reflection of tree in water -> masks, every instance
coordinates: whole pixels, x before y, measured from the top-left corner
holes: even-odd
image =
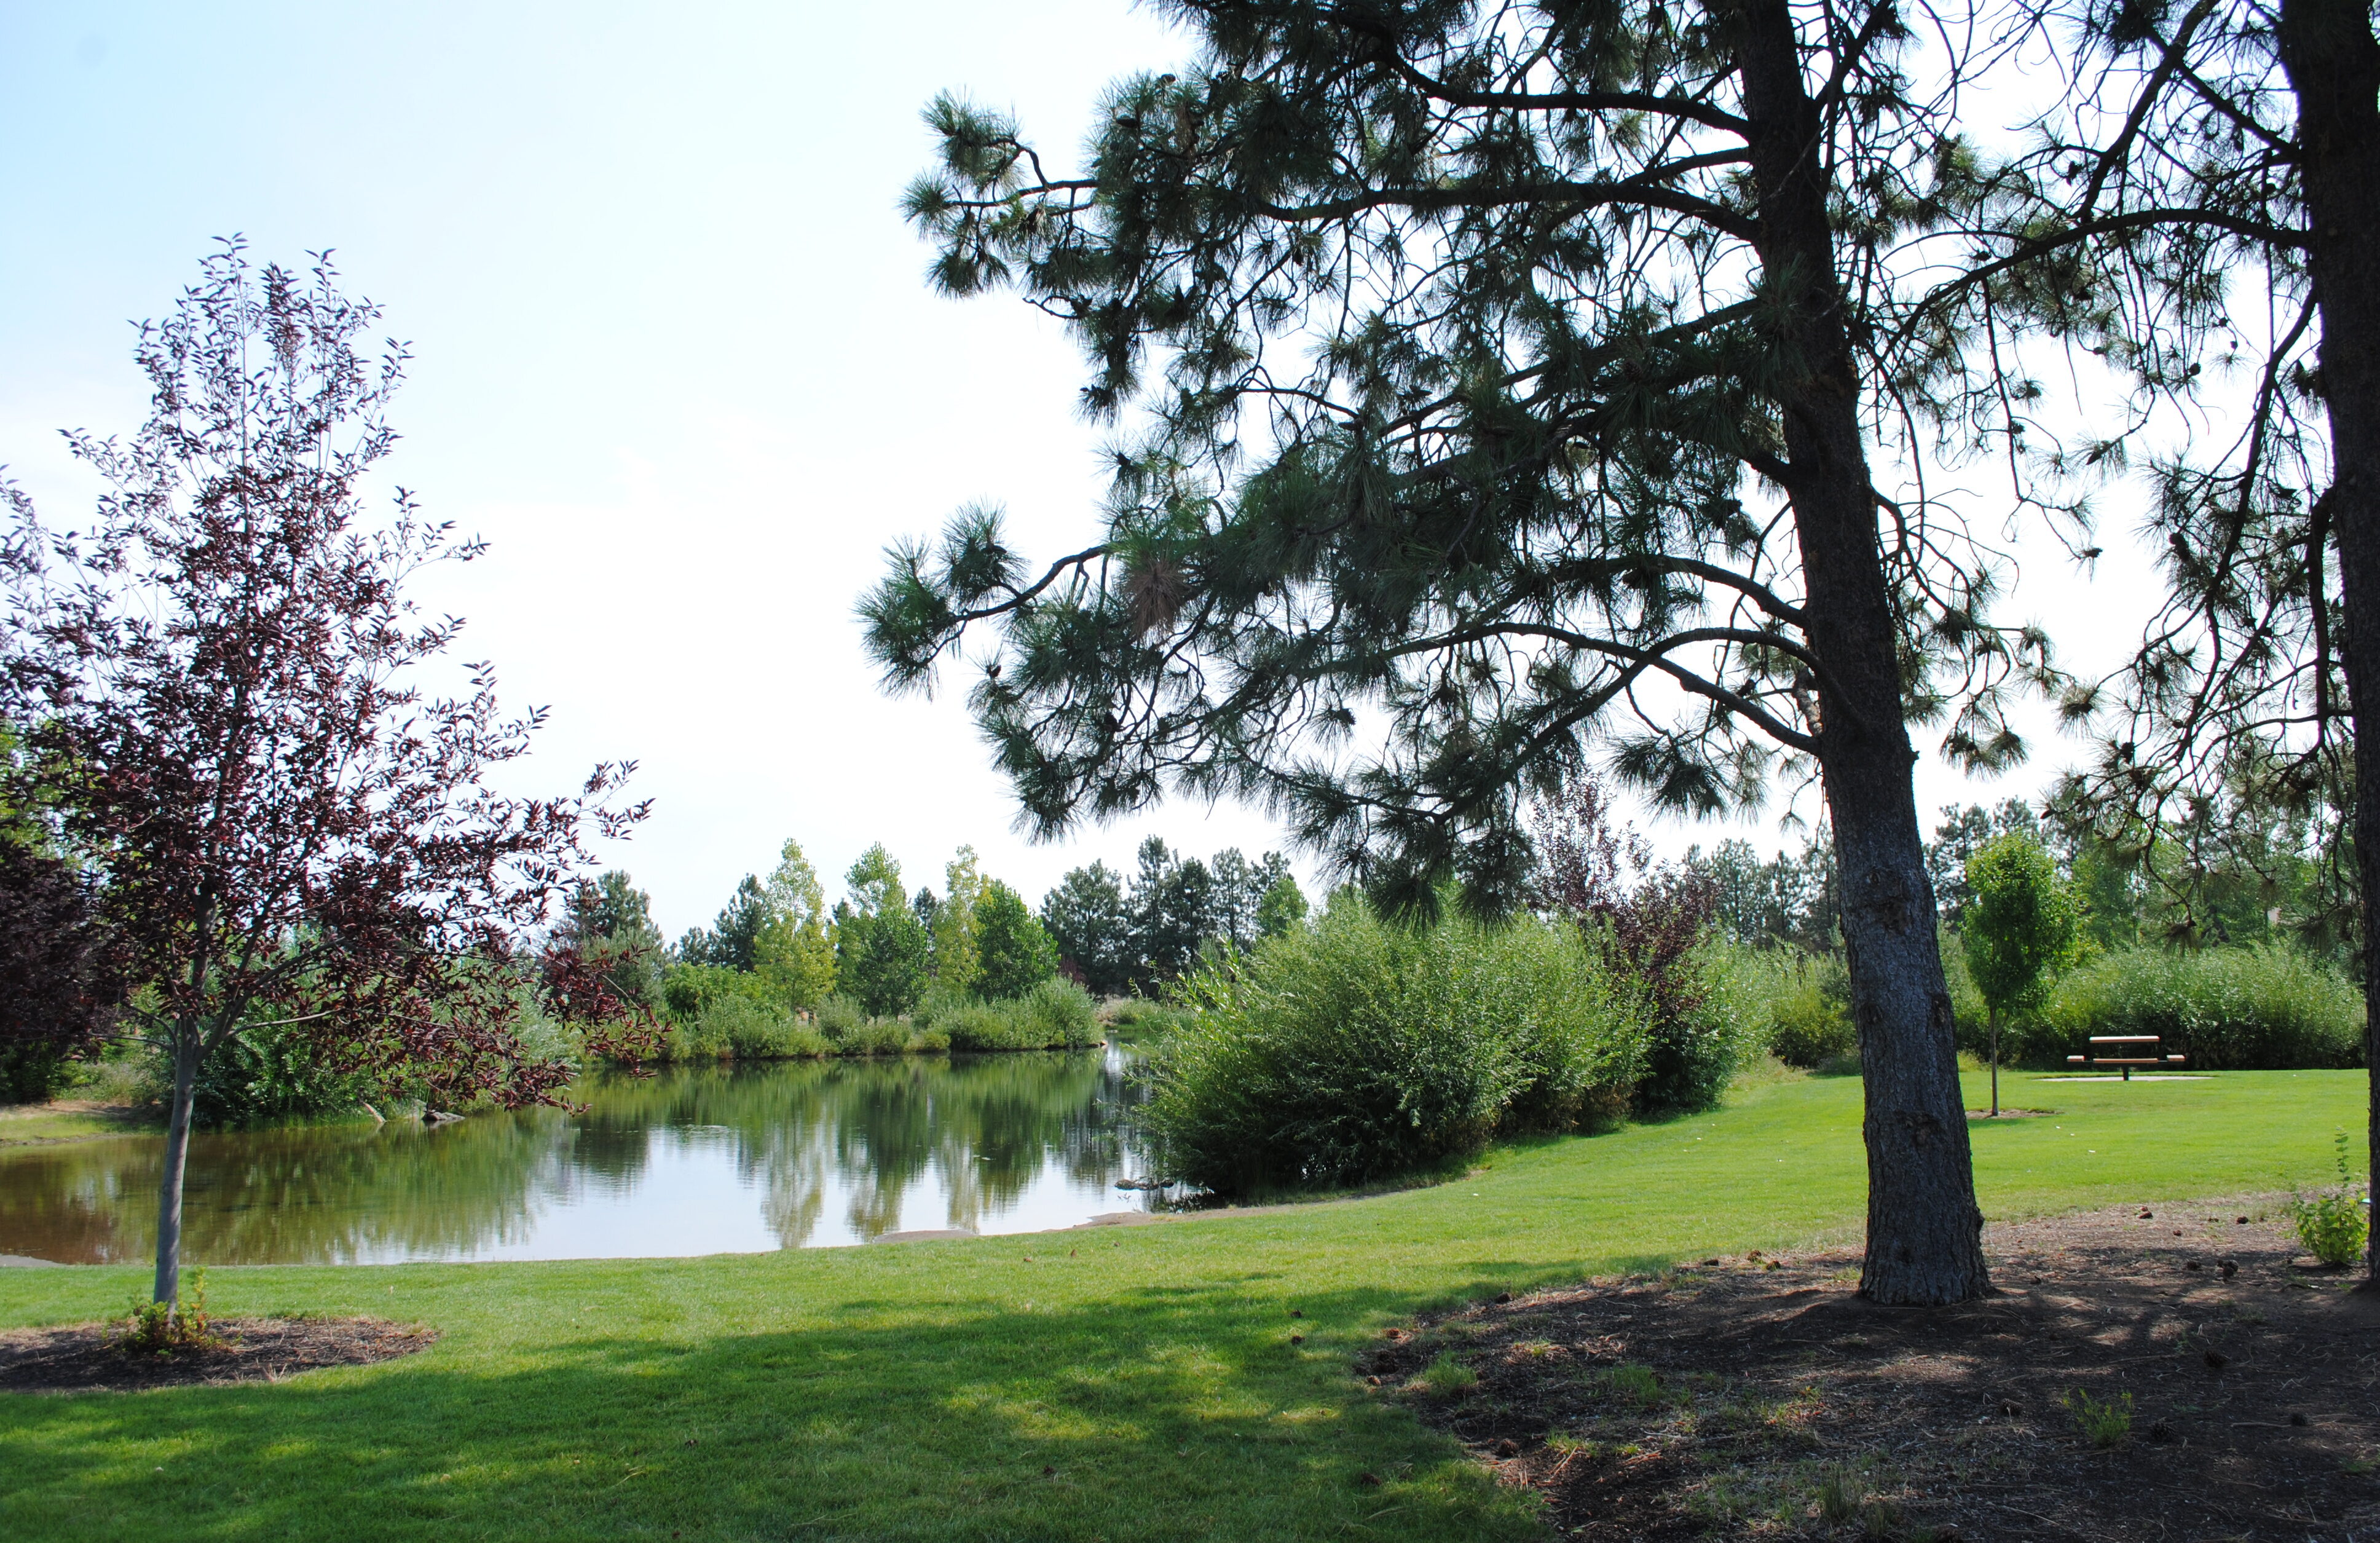
[[[528,1239],[541,1210],[592,1192],[631,1192],[663,1146],[726,1147],[739,1178],[760,1192],[763,1218],[782,1246],[799,1246],[813,1237],[834,1189],[845,1190],[848,1225],[865,1238],[898,1226],[905,1198],[931,1175],[947,1195],[946,1224],[974,1227],[1014,1204],[1045,1171],[1102,1188],[1122,1172],[1134,1096],[1117,1064],[1094,1054],[1026,1054],[688,1069],[648,1078],[604,1077],[577,1090],[589,1107],[576,1118],[552,1110],[480,1116],[433,1130],[409,1124],[334,1125],[200,1136],[192,1140],[186,1228],[193,1263],[327,1262],[467,1256]],[[141,1261],[152,1252],[163,1140],[148,1136],[30,1148],[0,1158],[0,1250],[71,1262]]]
[[[929,1174],[938,1177],[947,1196],[946,1224],[971,1227],[1014,1202],[1052,1161],[1076,1182],[1104,1185],[1121,1170],[1126,1090],[1121,1072],[1095,1054],[1011,1054],[928,1060],[906,1058],[689,1071],[663,1078],[607,1081],[594,1096],[585,1124],[617,1131],[658,1125],[722,1127],[735,1134],[739,1174],[764,1188],[763,1214],[782,1246],[801,1246],[817,1228],[832,1179],[847,1188],[846,1218],[855,1233],[870,1238],[898,1226],[906,1196]]]
[[[430,1129],[401,1122],[383,1126],[349,1124],[192,1136],[186,1192],[185,1256],[191,1263],[334,1262],[459,1255],[527,1235],[541,1181],[557,1177],[569,1134],[560,1112],[541,1111]],[[155,1136],[59,1144],[10,1155],[0,1172],[0,1249],[68,1262],[122,1262],[145,1258],[152,1251],[164,1143]]]

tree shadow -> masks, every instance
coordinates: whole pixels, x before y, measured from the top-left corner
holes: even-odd
[[[1078,1309],[974,1302],[932,1308],[849,1301],[814,1328],[680,1336],[606,1331],[592,1315],[501,1344],[481,1326],[454,1330],[438,1351],[407,1361],[261,1386],[7,1399],[0,1413],[12,1497],[0,1503],[0,1531],[18,1537],[127,1536],[175,1527],[187,1536],[353,1536],[368,1515],[374,1536],[790,1537],[1291,1538],[1324,1536],[1486,1538],[1530,1536],[1532,1501],[1497,1489],[1437,1436],[1360,1385],[1353,1356],[1372,1325],[1410,1308],[1410,1297],[1361,1288],[1294,1298],[1298,1313],[1220,1281],[1204,1289],[1149,1282]]]

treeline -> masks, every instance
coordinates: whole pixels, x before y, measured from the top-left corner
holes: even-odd
[[[844,875],[844,893],[829,905],[824,886],[796,841],[787,840],[769,875],[747,875],[712,922],[666,944],[651,918],[649,898],[624,871],[608,872],[574,893],[555,939],[557,953],[578,961],[623,1005],[650,1015],[651,1034],[622,1041],[615,1058],[792,1055],[861,1051],[1026,1048],[1085,1043],[1095,1036],[1092,994],[1152,993],[1199,961],[1285,931],[1305,915],[1307,902],[1278,853],[1252,862],[1233,848],[1205,860],[1176,854],[1159,837],[1142,843],[1136,873],[1128,882],[1101,862],[1073,870],[1044,899],[1038,915],[1014,887],[982,873],[975,850],[965,846],[944,866],[942,889],[906,887],[900,865],[881,844],[868,848]]]

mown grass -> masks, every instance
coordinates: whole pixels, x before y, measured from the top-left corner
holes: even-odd
[[[1488,1484],[1442,1440],[1351,1377],[1350,1350],[1385,1322],[1471,1295],[1853,1233],[1864,1204],[1856,1080],[1799,1077],[1745,1088],[1711,1114],[1499,1152],[1471,1175],[1427,1190],[1135,1228],[685,1260],[212,1271],[210,1305],[219,1312],[371,1314],[435,1325],[443,1336],[430,1353],[377,1367],[310,1374],[280,1385],[0,1400],[0,1537],[330,1538],[1507,1538],[1534,1534],[1528,1498]],[[2006,1217],[2092,1204],[2273,1189],[2325,1176],[2334,1129],[2362,1130],[2362,1072],[2232,1074],[2207,1083],[2002,1083],[2006,1100],[2062,1112],[1977,1128],[1976,1170],[1988,1214]],[[85,1320],[118,1309],[141,1279],[130,1270],[0,1270],[0,1324]]]

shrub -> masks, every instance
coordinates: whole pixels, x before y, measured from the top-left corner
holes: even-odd
[[[1199,969],[1183,984],[1183,999],[1195,1013],[1158,1046],[1149,1064],[1151,1098],[1144,1112],[1162,1164],[1184,1181],[1223,1194],[1302,1185],[1359,1183],[1412,1171],[1476,1148],[1500,1128],[1561,1128],[1592,1110],[1598,1092],[1624,1097],[1644,1068],[1647,1043],[1639,1002],[1613,986],[1594,946],[1571,924],[1522,921],[1493,931],[1460,921],[1415,929],[1384,922],[1358,900],[1335,903],[1318,924],[1260,942],[1253,951]]]
[[[200,1064],[194,1084],[192,1119],[200,1126],[220,1128],[311,1119],[352,1111],[384,1090],[366,1073],[334,1069],[302,1026],[248,1027],[227,1039]],[[155,1096],[170,1100],[171,1062],[162,1057],[152,1063],[152,1074],[161,1084]]]
[[[1102,1010],[1111,1039],[1125,1042],[1158,1040],[1191,1019],[1191,1013],[1173,1003],[1138,997],[1129,997],[1109,1002]]]
[[[920,1005],[917,1018],[947,1035],[950,1049],[978,1051],[1081,1048],[1099,1039],[1096,1004],[1081,987],[1055,977],[1036,984],[1022,996],[1009,1001],[985,1002],[970,998],[935,996]]]
[[[1849,975],[1840,959],[1790,949],[1718,945],[1712,949],[1711,968],[1725,978],[1724,990],[1736,1014],[1747,1024],[1746,1035],[1790,1065],[1811,1069],[1857,1052],[1857,1036],[1849,1010]]]
[[[2301,1244],[2322,1263],[2337,1269],[2350,1265],[2362,1257],[2369,1228],[2368,1212],[2353,1181],[2348,1162],[2349,1136],[2342,1130],[2336,1136],[2335,1146],[2338,1183],[2329,1189],[2294,1196],[2289,1207]]]
[[[761,977],[716,964],[674,964],[664,972],[662,984],[662,1002],[668,1014],[684,1024],[696,1020],[715,1004],[731,998],[759,1002],[768,997],[768,986]]]
[[[814,1016],[814,1024],[819,1032],[828,1039],[838,1044],[869,1021],[868,1014],[854,998],[839,994],[827,998],[819,1004]]]
[[[55,1044],[40,1041],[0,1043],[0,1104],[43,1102],[54,1097],[70,1080],[72,1066]]]
[[[219,1348],[225,1343],[213,1330],[205,1306],[206,1271],[200,1269],[194,1276],[191,1293],[186,1301],[177,1292],[172,1303],[150,1300],[137,1294],[111,1343],[116,1350],[128,1355],[170,1355],[178,1351]]]
[[[2067,974],[2057,985],[2040,1019],[2022,1032],[2022,1046],[2010,1051],[2036,1063],[2057,1064],[2095,1034],[2162,1035],[2167,1051],[2187,1053],[2192,1070],[2339,1068],[2361,1063],[2363,1018],[2361,992],[2335,969],[2296,950],[2276,945],[2186,951],[2132,948],[2103,955]]]
[[[1050,1048],[1083,1048],[1097,1042],[1100,1037],[1096,1002],[1083,987],[1062,978],[1051,977],[1040,980],[1019,1001],[1017,1013],[1041,1035]]]
[[[831,1048],[824,1037],[786,1012],[748,995],[729,995],[713,1002],[704,1012],[697,1027],[698,1037],[711,1055],[740,1060],[777,1059],[826,1054]]]

